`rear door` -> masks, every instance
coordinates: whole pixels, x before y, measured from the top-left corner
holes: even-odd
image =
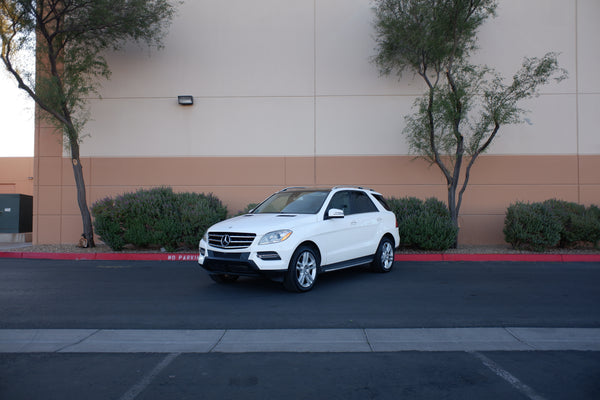
[[[362,191],[352,191],[351,203],[352,211],[352,221],[353,227],[352,231],[354,244],[359,257],[375,254],[379,239],[378,235],[378,227],[382,220],[381,214],[368,195]]]

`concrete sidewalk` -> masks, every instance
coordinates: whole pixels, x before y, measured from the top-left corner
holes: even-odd
[[[600,351],[600,328],[497,328],[382,329],[282,329],[260,330],[134,330],[82,329],[12,329],[0,330],[0,353],[202,353],[297,352],[358,352],[449,351]]]

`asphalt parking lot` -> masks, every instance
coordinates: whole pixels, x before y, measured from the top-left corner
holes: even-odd
[[[276,283],[246,278],[233,285],[221,286],[212,282],[193,262],[57,261],[1,259],[0,264],[0,399],[111,399],[284,398],[395,399],[399,398],[600,399],[600,292],[600,267],[594,263],[426,263],[397,263],[391,274],[372,274],[360,268],[323,275],[312,292],[304,294],[287,293]]]
[[[273,353],[152,354],[57,354],[49,353],[0,355],[0,394],[2,399],[87,399],[91,400],[122,399],[284,399],[498,399],[597,399],[600,392],[600,357],[597,352],[488,352],[475,354],[464,352],[388,352],[384,353]],[[494,363],[494,368],[487,367],[478,356],[484,357]]]

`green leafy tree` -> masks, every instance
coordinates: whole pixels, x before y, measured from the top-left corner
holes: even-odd
[[[153,47],[160,47],[175,12],[175,4],[168,0],[0,0],[0,35],[2,46],[0,57],[6,69],[43,112],[41,116],[51,122],[64,136],[66,145],[70,153],[77,190],[77,199],[82,218],[84,235],[89,246],[94,246],[93,229],[86,198],[86,191],[80,157],[81,131],[87,119],[86,100],[99,89],[100,82],[110,77],[110,69],[103,55],[108,51],[118,51],[128,43],[135,42]],[[36,50],[37,64],[35,79],[23,64],[23,52]]]
[[[566,78],[566,71],[559,68],[556,53],[548,53],[540,58],[525,58],[522,66],[508,83],[490,67],[470,64],[469,57],[476,48],[477,31],[488,18],[495,15],[497,4],[496,0],[376,0],[374,9],[377,52],[372,61],[376,64],[383,75],[411,72],[419,76],[426,85],[426,93],[415,102],[413,114],[406,117],[406,124],[403,132],[407,138],[411,152],[438,166],[446,180],[448,189],[448,207],[454,224],[458,227],[458,218],[463,196],[468,184],[471,170],[478,156],[488,149],[503,125],[523,122],[526,111],[518,106],[521,101],[538,95],[538,88],[553,79],[559,81]],[[461,173],[464,166],[464,177],[461,182]]]

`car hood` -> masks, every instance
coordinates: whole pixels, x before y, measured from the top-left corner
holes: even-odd
[[[247,214],[241,216],[235,217],[218,223],[209,228],[209,232],[233,232],[254,233],[258,235],[262,235],[266,233],[282,229],[293,229],[298,226],[303,224],[315,222],[318,217],[313,214],[308,215],[304,214]]]

